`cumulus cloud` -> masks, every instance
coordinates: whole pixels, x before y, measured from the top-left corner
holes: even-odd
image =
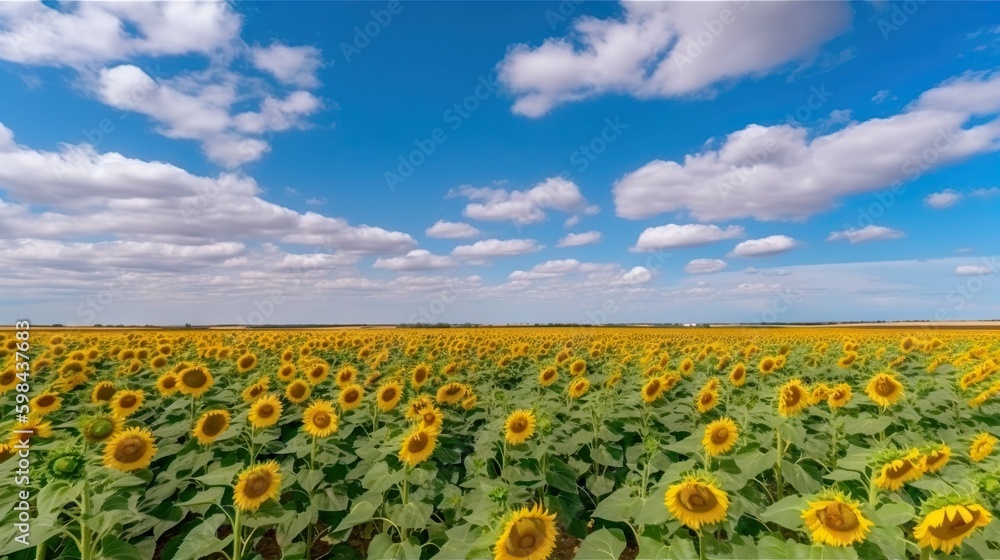
[[[784,235],[774,235],[763,238],[749,240],[739,243],[729,255],[735,257],[764,257],[776,255],[791,250],[797,246],[798,242],[792,238]]]
[[[743,237],[746,231],[740,226],[729,226],[724,229],[715,225],[693,224],[668,224],[668,225],[646,228],[640,235],[636,244],[632,249],[633,252],[647,252],[670,248],[692,247],[704,245],[723,240]]]
[[[668,212],[686,211],[697,220],[704,222],[752,217],[761,220],[802,219],[835,207],[839,198],[869,192],[914,179],[928,171],[978,155],[995,151],[1000,147],[1000,73],[989,75],[977,74],[951,80],[925,93],[901,114],[852,123],[831,133],[816,135],[796,124],[765,126],[754,124],[728,135],[721,146],[683,157],[683,162],[655,160],[623,176],[613,187],[617,215],[629,219],[644,219]],[[969,95],[969,103],[965,105],[963,95]],[[879,158],[869,157],[877,151]]]
[[[529,239],[513,239],[509,240],[489,239],[476,242],[471,245],[463,245],[455,247],[451,253],[452,257],[467,259],[485,259],[489,258],[521,255],[540,251],[544,247]]]
[[[479,236],[481,232],[476,228],[466,223],[460,222],[451,222],[440,220],[433,225],[425,230],[425,234],[429,237],[450,239],[471,238]]]
[[[717,259],[694,259],[685,266],[684,271],[689,274],[707,274],[722,271],[728,266],[725,261]]]
[[[860,229],[850,228],[841,231],[831,232],[827,238],[827,241],[834,241],[847,240],[852,244],[869,241],[901,238],[906,235],[901,231],[882,226],[870,225]]]
[[[509,190],[502,188],[464,186],[449,192],[448,197],[462,196],[472,201],[464,208],[463,215],[469,218],[486,221],[511,221],[518,225],[538,224],[546,219],[546,210],[554,210],[566,213],[580,213],[595,214],[599,208],[588,204],[575,183],[560,177],[551,177],[526,190]]]
[[[854,13],[846,3],[803,4],[787,2],[716,3],[712,2],[623,2],[621,16],[604,19],[581,17],[574,22],[572,37],[547,39],[538,47],[521,44],[511,47],[498,68],[500,79],[517,98],[512,112],[530,117],[542,116],[558,105],[607,93],[625,93],[641,98],[674,97],[704,91],[723,81],[765,73],[794,60],[810,59],[822,44],[847,30]]]
[[[556,247],[571,247],[588,245],[598,243],[602,238],[602,234],[597,231],[587,231],[589,232],[577,233],[571,233],[561,239],[557,242]]]
[[[955,274],[959,276],[989,276],[996,274],[996,270],[987,265],[961,265],[956,267]]]
[[[943,191],[930,194],[924,198],[924,203],[928,206],[935,209],[942,209],[950,207],[954,205],[961,200],[962,195],[952,189],[946,189]]]
[[[314,46],[301,46],[295,47],[276,42],[267,47],[252,47],[251,52],[252,61],[256,67],[271,74],[281,82],[301,87],[311,88],[319,85],[316,73],[321,64],[321,52]]]
[[[426,250],[419,249],[415,249],[402,256],[383,258],[377,259],[373,266],[375,268],[397,271],[417,271],[453,268],[457,266],[457,262],[453,258],[446,256],[436,255]]]

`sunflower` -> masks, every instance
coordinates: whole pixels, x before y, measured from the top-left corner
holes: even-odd
[[[474,394],[471,394],[462,401],[462,408],[467,411],[474,409],[478,401],[478,396]]]
[[[961,545],[962,541],[978,528],[986,526],[992,519],[991,513],[980,505],[969,500],[963,503],[943,505],[926,514],[914,530],[914,536],[918,542],[918,546],[950,554],[954,548]]]
[[[681,482],[670,486],[665,495],[665,503],[671,514],[687,527],[697,530],[703,525],[716,523],[725,519],[729,503],[727,494],[715,486],[714,482],[703,476],[692,475],[687,477]]]
[[[10,444],[6,443],[0,443],[0,464],[6,461],[15,455],[15,452]]]
[[[413,375],[410,376],[410,381],[414,388],[418,391],[424,386],[431,373],[431,367],[426,364],[419,364],[417,367],[413,368]]]
[[[103,460],[105,466],[121,471],[126,472],[145,468],[149,466],[156,451],[155,441],[152,432],[146,428],[133,427],[125,430],[113,436],[105,445]]]
[[[418,427],[404,437],[399,454],[400,460],[412,467],[428,459],[436,446],[437,432],[422,427]]]
[[[229,412],[225,410],[212,410],[204,413],[199,419],[192,433],[202,445],[209,445],[217,439],[229,428],[231,417]]]
[[[92,443],[99,443],[104,442],[121,432],[123,428],[123,420],[116,416],[108,414],[85,419],[81,425],[81,432],[85,439]]]
[[[24,440],[30,441],[37,437],[45,439],[52,437],[52,430],[51,423],[45,420],[39,415],[31,413],[28,417],[26,422],[17,422],[10,439],[10,445],[13,446]]]
[[[311,393],[311,388],[308,383],[300,379],[296,379],[296,380],[287,385],[285,393],[287,400],[294,404],[298,404],[306,401],[309,397]]]
[[[436,395],[437,402],[443,404],[456,404],[466,395],[466,388],[464,384],[453,382],[440,387]]]
[[[512,517],[506,524],[500,536],[494,546],[494,560],[546,560],[555,549],[557,532],[555,522],[556,514],[549,514],[540,504],[536,504],[531,508],[524,508],[514,513]]]
[[[291,363],[284,363],[278,370],[277,375],[278,379],[283,382],[286,383],[290,382],[295,376],[297,371],[295,365]]]
[[[282,479],[277,462],[272,460],[246,468],[239,474],[234,489],[234,504],[241,510],[251,512],[257,511],[264,502],[278,497]]]
[[[570,384],[568,391],[570,399],[576,399],[582,397],[588,390],[590,386],[589,379],[582,377]]]
[[[97,404],[110,401],[117,390],[113,382],[107,381],[99,381],[94,387],[91,393],[91,402]]]
[[[237,370],[241,373],[245,373],[253,369],[258,364],[257,356],[250,352],[244,354],[237,359]]]
[[[853,394],[850,385],[846,383],[840,383],[831,389],[827,401],[828,405],[832,408],[840,408],[846,405],[851,399]]]
[[[719,396],[717,391],[706,389],[702,389],[696,397],[696,406],[699,412],[703,414],[713,409],[719,403]]]
[[[440,431],[441,426],[443,425],[444,415],[442,411],[433,405],[429,405],[420,410],[420,415],[417,419],[419,422],[421,427],[433,431]]]
[[[949,461],[952,452],[950,447],[943,443],[941,445],[930,450],[922,456],[922,467],[925,473],[932,473],[941,469]]]
[[[175,393],[179,390],[179,379],[177,375],[171,372],[169,372],[164,374],[157,379],[156,387],[158,392],[161,396],[168,396]]]
[[[112,413],[123,418],[130,416],[138,410],[144,401],[144,392],[141,390],[120,390],[115,393],[110,402]]]
[[[920,478],[923,474],[923,463],[918,449],[912,449],[904,454],[900,453],[895,457],[883,463],[880,470],[880,475],[874,479],[875,484],[880,488],[891,491],[895,491],[901,488],[907,482]]]
[[[970,458],[975,462],[980,462],[987,458],[994,450],[994,446],[998,443],[998,439],[992,435],[986,432],[981,432],[973,440],[970,447]]]
[[[530,410],[521,409],[523,410],[516,410],[509,415],[505,424],[505,438],[508,443],[512,445],[517,445],[523,443],[532,437],[535,432],[536,422],[536,418],[533,412]]]
[[[871,378],[865,390],[870,399],[882,407],[887,407],[896,403],[900,398],[904,391],[902,383],[897,380],[894,374],[890,373],[880,373]]]
[[[821,382],[813,388],[810,398],[812,404],[817,404],[828,399],[830,395],[831,389],[827,384]]]
[[[315,438],[325,438],[337,432],[338,428],[338,418],[331,402],[324,400],[316,400],[305,409],[303,416],[303,430]]]
[[[244,402],[251,403],[255,401],[266,394],[269,388],[269,377],[265,377],[246,387],[242,392],[242,398]]]
[[[32,412],[42,415],[59,410],[62,404],[62,400],[57,393],[51,391],[47,391],[31,399],[29,406]]]
[[[376,399],[378,408],[386,413],[396,407],[402,396],[403,387],[398,381],[389,381],[381,386],[378,390]]]
[[[407,409],[405,415],[407,419],[414,420],[419,419],[422,409],[428,406],[433,406],[433,402],[427,395],[420,395],[410,400],[410,401],[407,405]]]
[[[336,381],[339,387],[343,388],[351,384],[355,383],[358,375],[358,370],[352,365],[345,365],[336,373]]]
[[[818,499],[809,501],[801,516],[810,532],[813,543],[832,546],[845,547],[862,542],[870,531],[874,523],[865,517],[860,510],[858,501],[849,500],[843,493],[827,491],[819,495]]]
[[[785,417],[792,417],[797,415],[807,408],[810,403],[811,396],[808,390],[799,379],[793,379],[782,386],[779,391],[778,398],[778,413]]]
[[[761,359],[758,365],[758,369],[761,375],[766,375],[770,374],[774,372],[777,365],[775,358],[770,356],[766,356]]]
[[[712,422],[706,427],[702,442],[705,449],[708,454],[713,457],[721,455],[731,450],[734,446],[737,440],[739,431],[734,421],[727,417]]]
[[[645,403],[652,403],[656,400],[663,394],[665,387],[662,378],[658,377],[654,377],[648,380],[642,389],[642,397]]]
[[[316,385],[326,380],[329,374],[329,365],[325,362],[319,361],[310,365],[306,373],[306,377],[310,384]]]
[[[214,383],[212,375],[205,367],[199,366],[194,366],[183,370],[179,375],[179,391],[183,394],[198,398],[210,389]]]
[[[364,395],[364,388],[356,384],[351,384],[341,390],[338,399],[341,409],[346,412],[357,408],[362,402]]]
[[[282,411],[282,405],[279,399],[273,395],[267,395],[252,403],[248,417],[249,422],[256,428],[263,428],[271,426],[277,423]]]
[[[553,384],[558,378],[558,373],[557,369],[553,366],[549,366],[542,370],[539,374],[538,381],[541,386],[547,387]]]
[[[587,364],[583,359],[576,359],[570,366],[570,371],[573,376],[580,376],[585,373]]]

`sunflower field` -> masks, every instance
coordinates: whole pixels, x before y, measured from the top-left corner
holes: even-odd
[[[1000,450],[1000,334],[986,330],[811,329],[498,328],[227,330],[30,330],[30,345],[12,332],[0,332],[0,558],[90,560],[408,559],[808,559],[1000,559]],[[26,367],[18,351],[31,346]]]

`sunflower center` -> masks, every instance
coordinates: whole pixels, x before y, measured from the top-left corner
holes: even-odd
[[[386,402],[392,401],[396,395],[396,389],[393,387],[387,387],[382,393],[382,400]]]
[[[453,386],[448,388],[447,388],[445,392],[447,396],[453,396],[460,393],[462,389],[461,387],[457,387]]]
[[[136,396],[130,394],[122,397],[119,401],[119,405],[124,408],[130,408],[136,405],[138,400]]]
[[[429,425],[435,423],[436,419],[436,415],[432,412],[425,412],[423,415],[423,422]]]
[[[47,407],[53,405],[55,402],[55,396],[47,394],[40,397],[37,402],[37,405],[41,407]]]
[[[646,386],[646,392],[647,396],[652,396],[656,394],[660,388],[660,382],[657,380],[655,380]]]
[[[245,357],[240,360],[239,366],[245,369],[246,369],[252,366],[254,362],[254,359],[249,357]]]
[[[274,414],[274,409],[273,405],[265,403],[258,408],[257,413],[259,417],[264,418],[268,418]]]
[[[272,485],[272,477],[270,473],[266,472],[262,472],[253,475],[249,478],[245,486],[245,494],[247,498],[254,499],[259,498],[265,495]]]
[[[860,522],[857,515],[849,505],[841,503],[828,504],[825,509],[818,512],[818,516],[823,524],[828,528],[836,531],[847,532],[852,531],[860,526]]]
[[[199,388],[205,385],[208,380],[206,373],[201,368],[193,368],[186,371],[182,375],[182,380],[185,385],[192,388]]]
[[[908,460],[903,460],[900,466],[893,465],[888,468],[886,472],[886,476],[891,479],[897,479],[902,477],[912,470],[913,466],[912,462]]]
[[[700,401],[703,405],[707,405],[711,403],[713,400],[713,396],[710,392],[706,392],[701,395]]]
[[[318,428],[323,429],[329,427],[331,423],[331,419],[330,415],[324,412],[318,412],[313,415],[312,421],[313,425]]]
[[[177,381],[175,377],[172,376],[164,378],[162,385],[165,389],[173,389],[176,385]]]
[[[114,429],[114,425],[113,422],[103,418],[93,421],[89,426],[88,433],[94,438],[99,440],[108,437]]]
[[[875,391],[880,395],[884,397],[890,396],[895,392],[895,387],[891,380],[883,377],[878,380],[875,385]]]
[[[322,377],[323,373],[323,369],[319,367],[317,367],[310,371],[310,377],[314,378],[318,378]]]
[[[408,452],[413,453],[418,453],[424,450],[427,446],[429,442],[429,438],[426,433],[421,432],[409,438],[407,445]]]
[[[538,521],[529,519],[522,519],[513,525],[506,547],[513,557],[518,558],[528,558],[539,548],[543,545],[545,528]]]
[[[518,548],[526,549],[530,549],[534,547],[538,539],[532,534],[525,534],[520,537],[517,543]]]
[[[543,374],[543,378],[547,381],[551,379],[555,374],[555,372],[550,370],[549,371],[545,371]]]
[[[222,431],[225,426],[225,418],[223,414],[212,414],[207,417],[202,430],[205,435],[212,437],[217,435],[222,432]]]
[[[293,397],[297,399],[303,397],[305,392],[305,386],[300,384],[296,384],[291,387],[290,392]]]
[[[729,437],[730,432],[727,427],[722,426],[715,429],[712,434],[711,439],[714,444],[719,445],[726,443]]]
[[[517,418],[511,425],[511,431],[514,433],[520,433],[524,431],[528,428],[528,421],[523,418]]]
[[[116,446],[114,454],[115,459],[121,463],[133,463],[139,461],[145,453],[147,449],[147,443],[142,439],[135,437],[130,437],[122,441]]]
[[[948,540],[962,537],[966,535],[976,528],[981,512],[970,510],[962,506],[957,506],[963,509],[972,517],[967,523],[958,512],[953,518],[949,518],[946,514],[942,524],[928,528],[929,532],[936,537],[942,540]]]
[[[345,395],[345,402],[352,403],[358,400],[360,395],[357,390],[352,390],[348,391]]]
[[[0,384],[5,385],[12,384],[15,378],[15,374],[14,371],[9,370],[0,374]]]
[[[682,505],[685,509],[696,513],[700,513],[713,510],[718,504],[718,500],[711,490],[703,485],[699,484],[687,487],[681,490],[679,498]]]
[[[789,407],[797,405],[801,400],[802,396],[797,388],[793,387],[789,387],[784,390],[782,394],[782,398],[785,405]]]
[[[832,392],[832,397],[835,401],[839,401],[845,399],[845,395],[844,391],[840,390],[836,390]]]

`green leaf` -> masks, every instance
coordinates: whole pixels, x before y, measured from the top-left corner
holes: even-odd
[[[803,526],[802,513],[806,505],[805,499],[801,496],[788,496],[768,507],[760,516],[761,520],[768,522],[772,522],[788,529],[799,530]]]
[[[421,502],[410,502],[396,511],[392,518],[396,525],[402,529],[414,529],[421,530],[425,528],[433,512],[433,506],[429,504]]]
[[[849,417],[845,420],[844,425],[845,433],[850,434],[873,435],[879,433],[892,424],[893,420],[891,416],[874,416],[870,414],[864,414],[856,417]]]
[[[902,502],[892,502],[881,506],[876,510],[877,524],[883,526],[896,526],[901,525],[913,519],[915,512],[913,505]]]
[[[824,474],[824,479],[832,481],[837,481],[839,482],[857,480],[861,480],[862,478],[860,472],[842,469],[837,469],[825,475]]]
[[[668,556],[668,560],[692,560],[698,557],[698,553],[693,540],[685,537],[678,536],[671,539],[670,550]]]
[[[787,461],[783,461],[782,466],[782,473],[785,480],[794,487],[796,491],[804,495],[812,494],[819,491],[822,487],[822,484],[810,475],[800,464]]]
[[[670,516],[665,504],[663,492],[658,491],[654,491],[643,501],[641,506],[634,520],[636,524],[647,525],[660,525],[666,522]]]
[[[576,473],[562,460],[554,457],[549,457],[547,466],[546,479],[547,484],[564,492],[576,495],[580,489],[578,489]]]
[[[902,530],[897,526],[875,526],[866,538],[880,548],[887,558],[906,558],[906,541]]]
[[[123,541],[112,535],[108,535],[101,541],[101,554],[98,558],[109,560],[145,560],[143,553],[134,545]]]
[[[215,486],[203,491],[198,492],[191,499],[175,504],[180,507],[187,507],[189,508],[196,505],[213,504],[221,503],[225,490],[222,486]]]
[[[669,555],[670,547],[659,540],[644,536],[639,536],[639,553],[637,557],[646,560],[666,560]]]
[[[590,534],[580,543],[580,547],[575,557],[577,560],[618,560],[621,554],[626,547],[626,541],[623,531],[619,529],[600,529]]]
[[[244,467],[244,463],[237,463],[227,467],[218,467],[214,468],[210,467],[207,474],[195,478],[196,481],[208,486],[229,486],[233,484],[237,475]]]
[[[845,469],[861,473],[865,473],[867,468],[868,455],[871,452],[867,449],[851,445],[848,449],[846,456],[838,461],[839,468]]]
[[[226,516],[222,514],[216,514],[196,525],[184,538],[172,560],[196,560],[220,551],[227,547],[231,542],[234,536],[230,535],[223,539],[217,539],[216,534],[217,530],[226,520]]]
[[[642,505],[641,499],[632,495],[632,490],[628,487],[624,487],[617,490],[599,502],[592,515],[593,517],[615,522],[622,522],[631,519],[634,515],[638,513]]]
[[[333,532],[339,532],[353,527],[371,520],[376,510],[376,506],[370,502],[366,501],[356,502],[348,514],[337,527]]]
[[[749,480],[755,478],[776,464],[777,455],[775,449],[771,449],[765,453],[754,450],[734,456],[737,467],[740,469],[744,483]]]

